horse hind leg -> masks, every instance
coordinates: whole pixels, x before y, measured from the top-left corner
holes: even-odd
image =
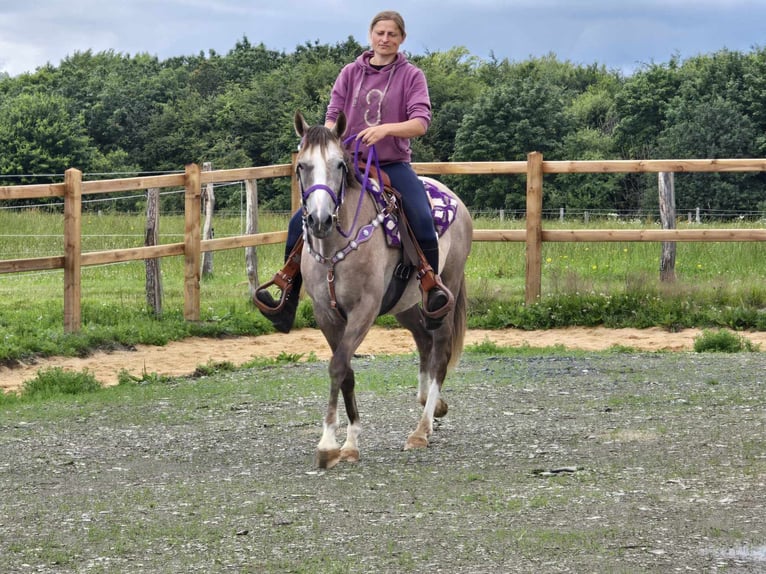
[[[347,429],[347,438],[340,450],[340,460],[350,462],[358,462],[360,457],[358,443],[358,438],[361,432],[361,428],[358,410],[355,398],[354,389],[355,383],[353,370],[350,369],[350,380],[347,379],[341,387],[343,394],[345,406],[349,421]]]
[[[403,450],[408,450],[418,448],[424,448],[428,446],[428,438],[433,432],[433,421],[437,411],[437,405],[441,404],[440,411],[442,417],[446,412],[446,404],[440,397],[440,390],[441,384],[435,380],[431,380],[429,385],[427,396],[424,403],[422,396],[420,400],[424,407],[421,417],[416,428],[408,437]]]
[[[444,344],[449,337],[448,331],[442,328],[436,331],[426,330],[416,306],[396,315],[397,320],[411,332],[417,346],[420,358],[418,378],[419,382],[417,398],[424,409],[417,428],[409,436],[405,444],[404,450],[428,447],[428,437],[433,433],[433,418],[446,416],[448,409],[448,404],[439,396],[443,380],[446,375],[446,367],[439,367],[433,377],[435,360],[447,364],[448,359],[438,359],[441,348],[450,348]]]
[[[448,404],[443,399],[440,395],[434,408],[434,418],[442,418],[447,415],[448,411]],[[422,407],[426,408],[427,404],[427,400],[430,395],[430,393],[427,389],[425,393],[419,393],[418,399]],[[426,390],[428,387],[426,384]]]

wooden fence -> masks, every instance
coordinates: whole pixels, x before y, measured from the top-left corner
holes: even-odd
[[[64,328],[68,333],[80,330],[81,268],[85,266],[182,255],[185,261],[184,284],[184,317],[193,322],[200,319],[200,278],[201,256],[203,252],[241,248],[284,242],[286,231],[203,240],[201,236],[201,191],[202,185],[280,177],[292,177],[292,200],[294,209],[298,207],[299,195],[293,164],[202,172],[198,165],[190,163],[182,174],[82,182],[82,173],[74,168],[67,170],[63,183],[53,184],[0,187],[0,200],[60,197],[64,198],[64,253],[60,256],[0,261],[0,274],[64,268]],[[525,300],[529,303],[536,301],[541,295],[542,247],[543,242],[602,242],[667,241],[714,242],[766,241],[766,229],[652,230],[544,230],[542,224],[543,179],[545,174],[681,172],[743,172],[766,171],[766,159],[668,160],[554,161],[543,161],[542,153],[532,152],[526,161],[426,163],[413,163],[416,172],[423,175],[489,174],[496,175],[525,175],[527,181],[526,228],[522,230],[474,230],[473,241],[511,241],[526,242]],[[185,227],[183,243],[84,253],[81,249],[81,218],[82,196],[166,187],[185,187]]]

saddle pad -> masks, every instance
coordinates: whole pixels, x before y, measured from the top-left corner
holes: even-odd
[[[443,235],[455,219],[457,211],[457,200],[449,194],[441,190],[433,184],[429,182],[423,182],[430,202],[432,215],[437,233],[440,238]],[[386,232],[387,241],[389,246],[394,247],[401,247],[401,239],[399,233],[398,221],[394,215],[388,215],[383,222],[383,226]]]

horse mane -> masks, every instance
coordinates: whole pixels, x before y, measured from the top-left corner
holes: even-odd
[[[336,143],[341,149],[343,153],[343,158],[347,167],[346,174],[346,185],[351,186],[358,182],[353,168],[350,154],[348,150],[334,133],[332,130],[322,125],[314,125],[307,128],[303,135],[303,145],[307,147],[312,146],[319,146],[321,150],[328,148],[331,143]]]

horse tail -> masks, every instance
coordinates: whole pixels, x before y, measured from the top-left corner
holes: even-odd
[[[462,275],[457,293],[453,294],[455,298],[455,304],[453,312],[452,337],[451,356],[448,365],[448,369],[452,369],[458,362],[463,351],[467,320],[466,316],[467,310],[467,299],[465,275]]]

